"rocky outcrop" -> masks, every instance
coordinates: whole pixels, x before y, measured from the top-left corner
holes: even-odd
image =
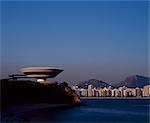
[[[31,103],[57,103],[73,105],[79,105],[80,103],[80,97],[76,94],[74,90],[71,89],[66,82],[64,82],[60,84],[56,83],[48,84],[44,84],[31,81],[19,81],[21,80],[16,81],[10,80],[1,80],[1,93],[2,107],[5,106],[16,104]]]
[[[76,105],[80,104],[80,97],[76,94],[74,90],[72,90],[72,88],[68,86],[69,85],[65,82],[64,82],[59,85],[61,89],[60,88],[61,93],[63,93],[69,97],[73,98],[72,99],[71,104]]]

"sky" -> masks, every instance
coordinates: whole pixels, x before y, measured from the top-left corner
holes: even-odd
[[[40,66],[45,66],[60,67],[64,69],[64,71],[54,79],[58,81],[67,81],[71,83],[91,79],[97,79],[105,81],[109,83],[118,82],[122,80],[127,76],[132,75],[141,75],[148,76],[148,6],[148,2],[136,1],[106,1],[108,2],[100,1],[91,2],[85,1],[72,2],[66,1],[49,1],[41,2],[43,1],[13,2],[9,1],[5,2],[3,1],[1,4],[2,17],[1,15],[2,35],[2,42],[1,40],[2,50],[1,65],[2,69],[1,77],[5,78],[10,74],[18,73],[18,69],[23,67]]]

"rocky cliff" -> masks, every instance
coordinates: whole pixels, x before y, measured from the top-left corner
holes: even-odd
[[[64,82],[60,84],[56,83],[48,84],[44,84],[31,81],[23,81],[17,80],[19,81],[9,80],[1,80],[1,99],[2,107],[5,106],[16,104],[37,103],[61,103],[73,105],[77,105],[80,104],[80,97],[70,88],[66,82]]]

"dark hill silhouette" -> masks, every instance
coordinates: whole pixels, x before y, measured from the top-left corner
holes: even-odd
[[[99,80],[93,79],[92,79],[85,81],[81,82],[78,84],[76,85],[79,86],[81,88],[87,88],[87,86],[91,84],[92,85],[94,85],[92,86],[99,88],[97,87],[101,87],[101,88],[110,86],[112,85],[110,85],[105,82]]]
[[[124,86],[136,88],[134,87],[141,87],[141,88],[146,85],[150,84],[150,78],[138,75],[132,75],[134,76],[130,76],[126,77],[126,79],[114,85],[115,87]]]
[[[64,103],[74,105],[75,103],[75,105],[80,103],[80,99],[78,95],[70,88],[66,82],[64,82],[60,84],[56,83],[50,84],[43,84],[31,81],[25,81],[17,80],[19,81],[8,80],[4,79],[6,80],[1,80],[1,99],[2,107],[14,104],[33,103],[47,103],[51,102]]]

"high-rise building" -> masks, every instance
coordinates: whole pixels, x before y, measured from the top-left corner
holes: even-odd
[[[93,95],[93,90],[92,89],[88,89],[88,97],[92,97]]]
[[[73,91],[74,90],[77,90],[78,88],[78,86],[72,86]]]
[[[143,96],[146,97],[150,97],[150,85],[146,85],[145,87],[144,85],[143,92]]]
[[[135,98],[137,96],[137,92],[135,88],[132,90],[132,93]]]
[[[125,87],[119,87],[118,90],[119,90],[121,94],[120,95],[122,98],[124,95],[124,93]]]
[[[76,89],[75,91],[77,94],[77,95],[81,96],[81,92],[80,89]]]
[[[93,90],[92,88],[92,94],[93,92],[92,96],[96,97],[97,89],[95,87]]]
[[[81,93],[81,96],[87,97],[88,96],[88,92],[87,89],[82,89],[84,88],[80,89]]]
[[[93,85],[88,85],[88,97],[92,97],[93,95]]]
[[[134,89],[130,88],[126,88],[125,93],[126,97],[130,97],[134,96],[133,93],[134,93]]]
[[[117,89],[116,94],[117,97],[121,97],[121,91]]]
[[[105,97],[107,97],[108,89],[105,87],[104,87],[102,92],[102,96]]]
[[[116,97],[117,95],[117,89],[113,89],[111,95],[112,97]]]
[[[142,95],[143,97],[141,88],[137,88],[139,87],[135,88],[135,91],[136,95],[135,96],[137,97],[141,97]]]
[[[101,87],[98,91],[99,97],[102,97],[102,93],[103,89]]]
[[[108,89],[107,91],[107,95],[109,98],[112,94],[112,87],[110,86],[106,89]]]
[[[88,85],[88,89],[93,89],[93,85]]]
[[[99,93],[97,89],[96,92],[96,97],[99,97]]]

